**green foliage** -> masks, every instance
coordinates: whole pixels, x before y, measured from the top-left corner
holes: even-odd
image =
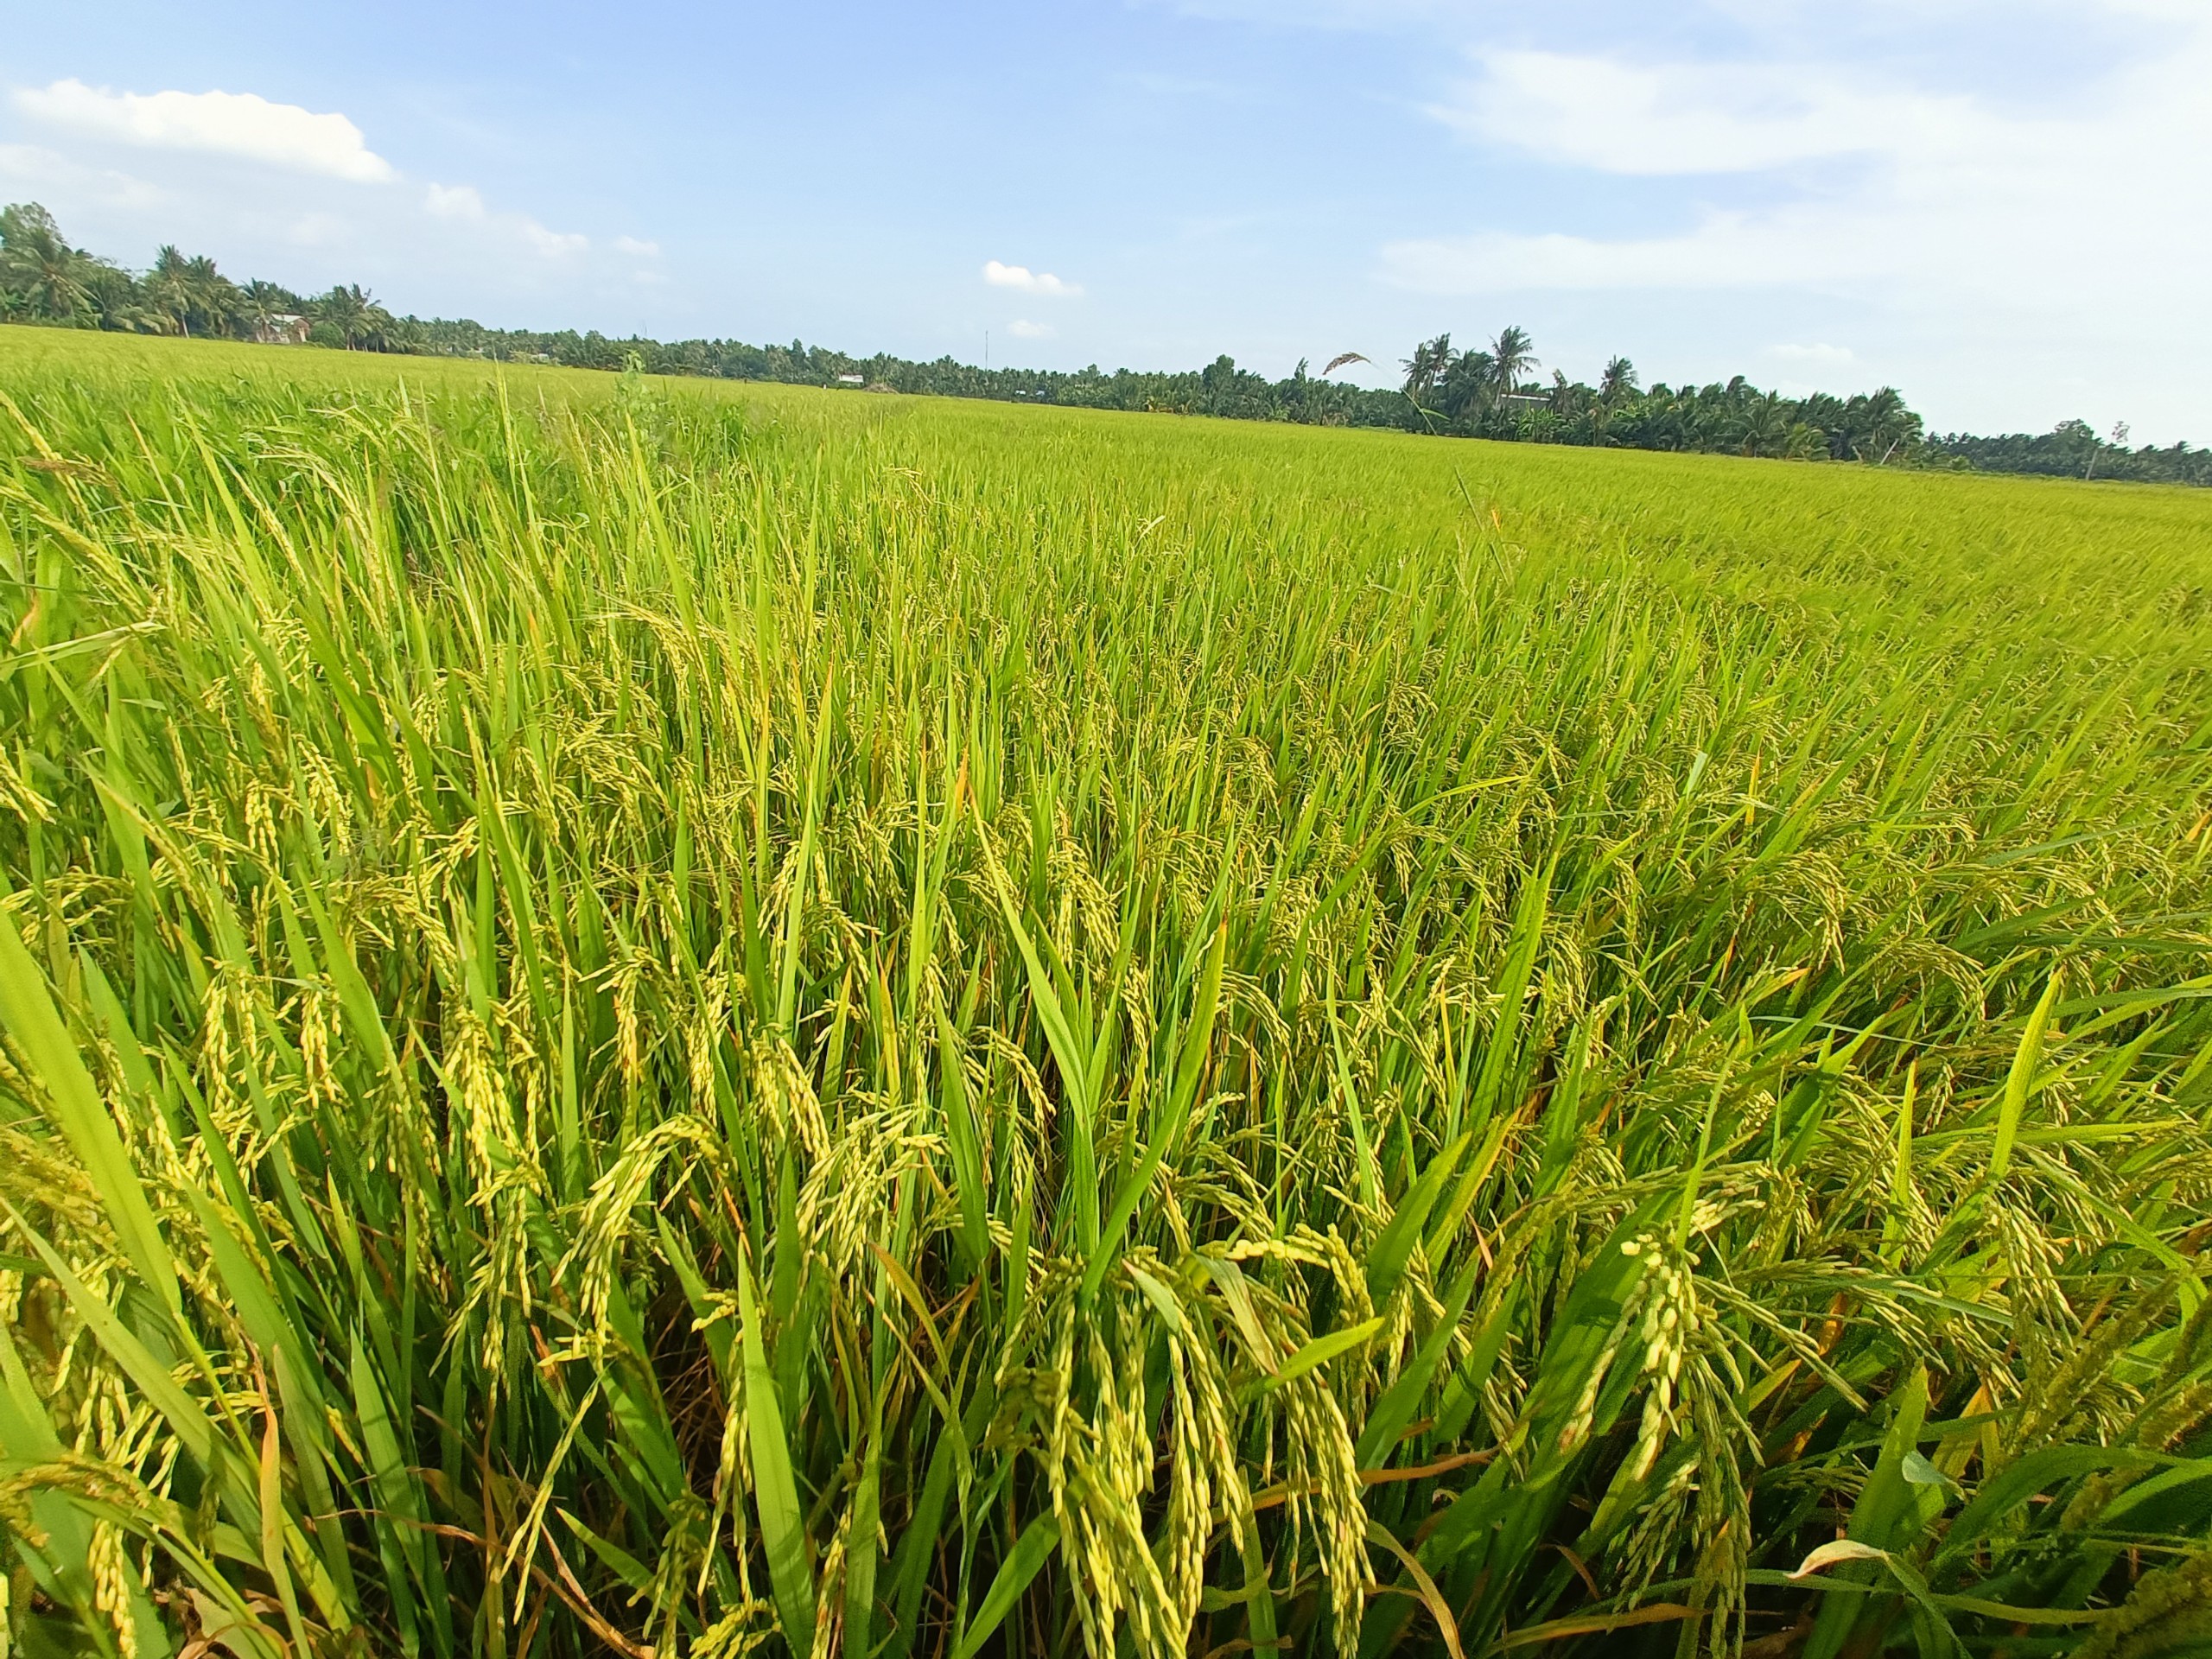
[[[207,256],[186,256],[172,245],[162,247],[143,278],[67,244],[48,210],[34,202],[0,209],[0,321],[42,322],[111,331],[287,343],[309,339],[355,349],[406,349],[411,336],[360,288],[340,286],[311,301],[270,282],[234,284]]]
[[[1506,441],[2080,475],[2190,484],[2212,484],[2212,454],[2182,442],[2166,450],[2107,448],[2079,421],[2063,423],[2050,438],[1925,438],[1923,422],[1893,387],[1854,396],[1786,398],[1735,377],[1726,384],[1642,390],[1632,362],[1613,357],[1595,389],[1555,371],[1549,385],[1525,380],[1538,365],[1529,334],[1510,325],[1485,349],[1454,352],[1448,334],[1416,346],[1402,392],[1376,391],[1307,374],[1305,360],[1280,382],[1241,368],[1225,353],[1198,372],[990,370],[944,358],[923,363],[880,353],[861,360],[820,346],[757,346],[730,340],[611,340],[597,331],[494,329],[469,320],[395,318],[358,286],[340,285],[310,301],[267,281],[233,285],[207,260],[165,246],[143,280],[67,245],[44,208],[27,203],[0,214],[0,321],[57,321],[79,326],[589,369],[830,386],[855,377],[867,390],[1332,426],[1362,426]],[[1327,366],[1369,359],[1347,352]]]
[[[15,204],[0,211],[0,319],[83,326],[94,321],[95,260],[66,243],[50,213],[36,204]]]
[[[2202,497],[1553,449],[1461,452],[1418,440],[651,381],[18,330],[0,341],[0,1521],[10,1637],[24,1652],[480,1655],[1464,1652],[2157,1653],[2201,1637],[2212,1498],[2212,1307],[2199,1260],[2212,1184],[2209,633],[2171,594],[2204,592],[2212,541]]]
[[[2163,448],[2145,445],[2132,450],[2124,446],[2124,431],[2113,442],[2103,442],[2086,422],[2070,419],[2044,435],[2013,434],[1986,438],[1955,433],[1930,440],[1931,454],[1953,458],[1980,469],[2072,478],[2098,477],[2137,481],[2212,486],[2212,453],[2182,442]]]

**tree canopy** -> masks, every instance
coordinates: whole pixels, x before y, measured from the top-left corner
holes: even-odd
[[[1343,352],[1317,378],[1302,360],[1290,377],[1273,381],[1223,355],[1198,371],[983,369],[945,356],[926,363],[880,353],[862,359],[794,340],[788,346],[701,339],[669,342],[585,332],[490,328],[474,321],[397,317],[357,284],[309,296],[270,281],[232,282],[211,260],[165,245],[143,275],[72,245],[46,208],[29,202],[0,210],[0,321],[551,364],[575,367],[828,385],[850,383],[895,391],[1246,419],[1370,427],[1490,439],[2212,485],[2212,452],[2185,444],[2126,449],[2123,427],[2107,442],[2079,420],[2044,435],[1931,436],[1897,389],[1791,398],[1737,378],[1701,385],[1644,385],[1628,357],[1612,356],[1594,388],[1555,369],[1548,381],[1529,332],[1509,324],[1483,346],[1460,350],[1446,333],[1414,344],[1396,391],[1360,388],[1330,378],[1335,369],[1368,358]]]

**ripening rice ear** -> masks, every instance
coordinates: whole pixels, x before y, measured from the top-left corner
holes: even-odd
[[[2109,1541],[2183,1557],[2202,1544],[2204,1306],[2190,1272],[2205,1215],[2204,760],[2198,506],[2057,486],[1027,410],[476,364],[0,329],[0,1454],[9,1459],[10,1640],[65,1646],[707,1655],[1319,1649],[1416,1654],[1742,1629],[1770,1614],[1815,1651],[2134,1629],[2167,1604]]]

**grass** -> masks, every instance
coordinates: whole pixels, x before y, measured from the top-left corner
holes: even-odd
[[[2212,1640],[2212,1329],[2200,1248],[2212,1233],[2212,501],[2190,494],[1090,415],[0,330],[0,860],[10,926],[0,927],[0,1496],[10,1642],[23,1654],[887,1655],[1135,1653],[2177,1654]]]

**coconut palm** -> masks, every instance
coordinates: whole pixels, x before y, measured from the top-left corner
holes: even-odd
[[[1541,365],[1533,351],[1533,342],[1527,332],[1516,326],[1509,326],[1502,330],[1490,347],[1497,387],[1503,395],[1516,391],[1525,375]]]
[[[1791,432],[1791,406],[1773,393],[1754,394],[1741,404],[1738,417],[1740,423],[1739,453],[1748,456],[1777,455],[1786,453]]]
[[[1404,394],[1418,405],[1435,389],[1453,362],[1449,333],[1417,344],[1412,357],[1402,362],[1407,375],[1403,385]]]
[[[1871,454],[1866,456],[1878,463],[1889,461],[1900,448],[1910,449],[1919,443],[1924,429],[1921,417],[1906,405],[1901,394],[1893,387],[1883,386],[1865,399],[1865,418]]]
[[[0,213],[0,285],[11,291],[22,315],[54,321],[78,321],[90,308],[86,280],[92,261],[67,243],[51,213],[36,203],[12,205]]]
[[[186,262],[184,276],[193,314],[203,334],[229,334],[240,319],[244,305],[238,287],[220,273],[213,259],[206,256],[194,256]]]
[[[1615,355],[1608,360],[1599,383],[1599,396],[1601,402],[1610,408],[1637,394],[1639,390],[1639,376],[1631,360],[1622,355]]]
[[[81,277],[86,293],[86,319],[89,326],[109,331],[137,332],[158,330],[159,321],[146,304],[140,285],[130,273],[107,261],[87,257]]]
[[[1463,419],[1489,406],[1496,377],[1494,360],[1489,352],[1471,350],[1450,357],[1438,388],[1438,405],[1453,419]]]
[[[219,334],[228,332],[242,309],[238,290],[207,256],[183,256],[175,245],[163,245],[143,285],[143,296],[160,325],[183,336]]]
[[[328,323],[339,332],[347,350],[379,348],[385,331],[392,321],[388,312],[367,292],[356,284],[336,286],[312,303],[312,313],[318,321]]]
[[[238,290],[238,309],[240,320],[257,340],[267,340],[276,337],[279,326],[278,318],[303,315],[308,303],[297,295],[279,284],[262,280],[253,280]]]
[[[195,297],[191,261],[174,245],[163,245],[158,251],[156,260],[144,280],[143,290],[153,311],[166,329],[188,337],[192,332]]]

